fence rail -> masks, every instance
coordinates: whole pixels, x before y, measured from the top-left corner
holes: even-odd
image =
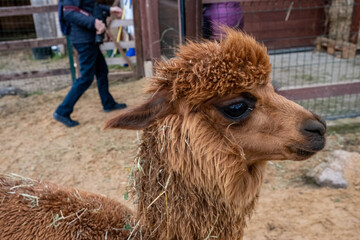
[[[317,86],[313,85],[307,86],[309,87],[303,86],[296,88],[289,89],[283,90],[279,90],[279,94],[280,94],[292,100],[303,100],[315,98],[324,98],[342,96],[348,94],[356,94],[360,93],[360,82],[350,82],[348,83],[339,83],[320,85]]]
[[[0,10],[0,17],[18,16],[25,15],[30,15],[36,13],[56,12],[58,10],[58,6],[56,5],[48,5],[44,6],[26,6],[6,7],[1,7]]]
[[[0,81],[6,81],[24,79],[29,79],[45,77],[50,76],[66,75],[71,73],[69,68],[63,68],[61,69],[55,69],[42,71],[38,71],[22,72],[18,73],[4,74],[0,75]]]
[[[32,39],[20,40],[10,41],[0,42],[0,51],[3,50],[27,49],[28,48],[42,47],[51,46],[61,44],[66,44],[66,40],[64,36],[60,38],[56,38],[36,39]]]

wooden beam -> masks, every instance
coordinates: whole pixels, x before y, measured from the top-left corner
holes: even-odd
[[[201,38],[202,32],[202,1],[200,0],[185,0],[185,33],[186,39],[197,40]]]
[[[18,16],[25,15],[31,15],[35,13],[55,12],[58,11],[58,5],[54,5],[36,6],[32,6],[28,5],[30,6],[26,6],[6,7],[1,7],[0,10],[0,17]]]
[[[109,73],[108,77],[110,81],[113,80],[118,80],[118,79],[134,77],[136,76],[136,73],[132,71],[129,71],[125,72],[113,72]]]
[[[202,0],[203,5],[204,4],[215,3],[221,3],[234,2],[238,2],[240,1],[238,0]],[[265,0],[241,0],[240,2],[258,2],[263,1]]]
[[[185,40],[185,31],[184,31],[186,26],[185,25],[184,16],[185,18],[184,9],[184,1],[182,0],[178,0],[178,14],[179,36],[179,42],[180,44],[184,44]]]
[[[116,47],[114,43],[112,42],[106,42],[100,45],[100,47],[101,50],[109,50],[116,49]],[[128,48],[135,48],[135,41],[121,41],[119,42],[121,46],[122,47],[127,49]]]
[[[124,58],[120,57],[117,57],[113,58],[105,58],[105,59],[107,63],[107,65],[121,65],[128,64],[128,63]],[[136,63],[136,57],[134,56],[135,57],[130,57],[128,58],[131,63]]]
[[[135,19],[136,21],[136,14],[138,13],[139,22],[137,25],[141,30],[140,34],[137,35],[142,37],[141,43],[142,42],[143,57],[143,61],[150,60],[149,38],[149,34],[147,25],[148,19],[146,8],[146,4],[145,0],[138,0],[134,2],[134,21]],[[138,7],[139,9],[135,11],[135,8],[136,2],[138,3]],[[135,26],[135,30],[136,32],[136,28]]]
[[[52,69],[54,70],[38,71],[27,72],[8,74],[4,74],[0,75],[0,81],[10,81],[24,79],[38,78],[52,76],[62,75],[66,75],[70,74],[70,69]],[[109,73],[109,79],[112,80],[122,78],[132,77],[136,76],[136,73],[132,71],[129,71],[125,72],[113,72]]]
[[[10,41],[0,42],[0,51],[4,50],[25,49],[39,47],[44,47],[56,45],[61,44],[66,44],[66,39],[63,37],[59,38],[55,38],[41,39],[30,39],[24,40]]]
[[[139,0],[134,0],[133,3],[134,26],[135,32],[135,42],[136,60],[137,64],[136,65],[136,72],[138,77],[141,77],[145,75],[144,72],[144,61],[143,50],[143,46],[142,39],[143,41],[142,35],[141,18],[140,5]]]
[[[106,30],[106,32],[107,34],[115,45],[118,51],[119,51],[126,62],[131,69],[132,70],[134,71],[134,68],[131,62],[128,57],[127,57],[125,52],[123,50],[123,46],[122,48],[120,44],[118,43],[120,42],[117,42],[115,37],[114,36],[111,32],[110,30]]]
[[[154,61],[161,58],[160,38],[159,22],[158,15],[158,8],[159,0],[145,0],[146,4],[145,4],[147,20],[147,30],[149,34],[149,43],[150,57],[152,61]]]
[[[51,76],[64,75],[70,74],[70,69],[68,68],[64,68],[66,69],[54,69],[42,71],[36,71],[26,72],[7,74],[1,74],[0,77],[0,81],[18,80],[21,79],[38,78]]]
[[[132,19],[128,19],[124,20],[114,19],[116,20],[112,20],[110,26],[110,28],[114,28],[122,26],[130,26],[134,25],[134,21]]]
[[[357,43],[359,46],[358,38],[360,37],[358,37],[360,25],[360,0],[355,0],[354,3],[352,21],[350,35],[350,41],[355,44]]]
[[[360,82],[347,82],[349,83],[344,83],[332,84],[312,86],[298,88],[279,90],[278,93],[283,96],[291,100],[303,100],[308,99],[321,98],[341,96],[348,94],[360,94]]]
[[[178,3],[175,1],[171,1],[167,0],[169,1],[162,1],[161,4],[167,7],[172,8],[177,10],[178,8]]]

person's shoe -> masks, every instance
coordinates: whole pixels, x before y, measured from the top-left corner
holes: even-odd
[[[115,110],[120,110],[125,108],[128,106],[124,103],[116,103],[112,108],[108,109],[104,109],[104,112],[109,112]]]
[[[65,126],[69,127],[73,127],[79,125],[79,122],[73,120],[69,117],[65,117],[60,115],[55,112],[53,115],[53,118],[58,121],[64,124]]]

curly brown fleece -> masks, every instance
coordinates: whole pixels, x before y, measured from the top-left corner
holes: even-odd
[[[69,189],[52,184],[42,182],[13,175],[0,175],[0,239],[5,240],[65,240],[76,239],[80,240],[91,239],[97,240],[108,239],[126,239],[130,233],[130,226],[134,225],[131,211],[116,201],[98,195],[85,192],[74,189]]]
[[[194,104],[199,104],[216,96],[223,96],[253,88],[259,85],[264,85],[268,83],[271,67],[265,46],[255,41],[251,36],[229,29],[224,29],[227,37],[219,43],[214,41],[204,41],[203,43],[189,42],[185,45],[180,47],[176,58],[158,63],[156,70],[156,75],[148,92],[155,92],[165,88],[171,95],[173,100],[181,99]]]

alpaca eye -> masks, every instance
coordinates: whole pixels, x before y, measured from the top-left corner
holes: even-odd
[[[228,106],[224,108],[223,107],[223,112],[228,116],[232,118],[239,118],[248,110],[248,106],[245,102],[242,102],[234,104]]]
[[[257,101],[256,97],[249,93],[245,92],[238,97],[230,99],[223,101],[219,101],[218,104],[215,104],[216,109],[226,118],[230,120],[237,121],[237,122],[242,120],[249,116],[250,114],[254,109]]]
[[[249,107],[249,105],[245,102],[236,102],[238,103],[231,104],[227,106],[221,107],[221,112],[228,118],[237,120],[247,116],[253,109],[254,108]]]

